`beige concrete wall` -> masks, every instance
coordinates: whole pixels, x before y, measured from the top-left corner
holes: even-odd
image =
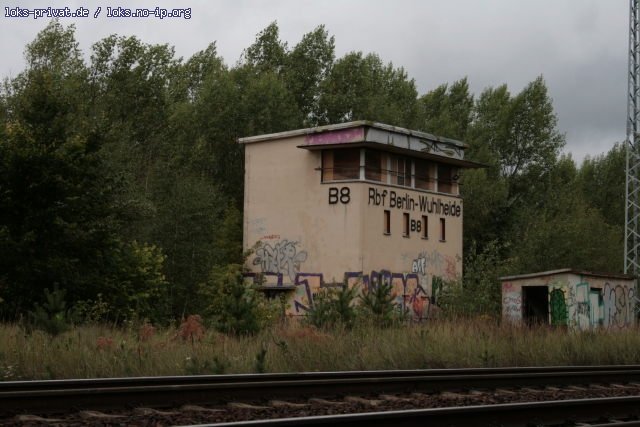
[[[298,148],[305,138],[297,137],[287,139],[245,144],[244,247],[251,248],[259,241],[260,245],[247,262],[254,273],[262,273],[267,286],[295,287],[288,295],[288,313],[294,315],[304,314],[314,295],[322,288],[346,280],[350,286],[365,287],[374,282],[384,280],[392,283],[397,302],[421,317],[427,317],[435,293],[432,287],[433,277],[451,281],[461,274],[462,236],[462,200],[458,197],[362,181],[321,182],[321,152]],[[408,212],[414,223],[421,222],[423,214],[429,218],[429,237],[426,241],[416,229],[407,237],[402,237],[403,212]],[[391,212],[391,235],[385,235],[383,231],[384,209]],[[440,217],[446,218],[446,241],[440,242]],[[400,198],[414,201],[401,208],[396,207]],[[434,212],[436,206],[441,209],[446,205],[448,214]],[[433,201],[432,212],[427,212],[427,205]],[[374,194],[382,195],[377,204]],[[393,193],[396,197],[395,203],[391,202]]]
[[[522,287],[527,286],[547,286],[549,291],[549,323],[553,325],[565,325],[572,329],[585,330],[601,327],[609,329],[618,329],[636,325],[636,313],[637,295],[635,283],[632,279],[626,279],[615,276],[605,277],[582,274],[564,273],[537,277],[507,280],[502,282],[502,313],[505,320],[515,323],[520,323],[523,319],[523,294]]]

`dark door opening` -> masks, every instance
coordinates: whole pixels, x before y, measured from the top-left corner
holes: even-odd
[[[524,321],[529,325],[549,324],[549,313],[548,286],[523,286],[523,313]]]

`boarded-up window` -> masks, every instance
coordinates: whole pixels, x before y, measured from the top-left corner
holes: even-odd
[[[453,174],[453,170],[451,166],[447,165],[438,165],[438,191],[444,193],[452,193],[453,189],[453,182],[452,178]]]
[[[431,165],[428,161],[421,159],[414,159],[414,167],[415,171],[414,175],[415,183],[415,188],[429,190],[433,190],[435,185],[431,176]]]
[[[333,150],[322,150],[322,164],[321,168],[322,178],[322,182],[326,182],[333,181],[334,175]]]
[[[382,181],[383,164],[382,163],[384,158],[381,152],[372,150],[365,150],[365,179],[369,180],[378,181]]]
[[[359,179],[360,165],[360,149],[356,148],[346,148],[344,149],[339,149],[333,150],[333,179],[338,180]]]

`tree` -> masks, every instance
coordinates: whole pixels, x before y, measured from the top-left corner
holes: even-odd
[[[422,113],[423,117],[420,124],[421,128],[428,132],[454,139],[463,140],[466,138],[468,127],[470,126],[474,105],[473,95],[469,94],[469,87],[466,77],[450,85],[444,84],[439,86],[435,89],[420,97],[419,101],[422,108]]]
[[[240,63],[254,69],[258,74],[264,72],[274,72],[278,75],[285,63],[288,49],[286,42],[282,42],[279,37],[279,28],[276,22],[273,22],[258,34],[254,43],[243,52]]]
[[[295,99],[299,110],[302,114],[305,126],[316,125],[323,119],[319,104],[322,88],[322,83],[327,77],[332,67],[335,56],[335,44],[333,35],[330,37],[322,24],[312,32],[305,34],[301,40],[287,56],[284,78],[287,86]]]
[[[145,299],[152,287],[162,284],[158,263],[162,263],[161,255],[154,252],[148,262],[139,257],[146,249],[123,240],[120,231],[124,219],[119,201],[123,188],[123,181],[108,168],[101,150],[103,138],[93,121],[87,72],[73,36],[73,27],[64,28],[56,21],[52,21],[25,50],[29,67],[9,84],[2,95],[5,112],[0,141],[0,270],[4,276],[0,279],[2,299],[9,303],[2,306],[4,316],[15,318],[45,298],[45,289],[61,288],[72,302],[96,298],[98,293],[111,289],[109,296],[115,298],[126,292],[121,285],[129,279],[133,287],[131,298]],[[120,309],[132,308],[134,304],[124,305]]]
[[[384,64],[378,55],[369,53],[365,56],[360,52],[352,52],[337,60],[323,83],[320,104],[323,120],[322,124],[337,123],[355,120],[371,120],[411,128],[415,127],[418,115],[417,92],[414,80],[409,78],[404,68],[394,68],[392,63]]]
[[[518,213],[521,226],[513,241],[512,254],[519,271],[533,271],[550,270],[565,267],[590,270],[618,272],[622,271],[623,249],[623,239],[622,228],[609,225],[598,209],[588,204],[577,185],[577,172],[575,164],[570,157],[562,157],[557,162],[549,175],[547,186],[548,190],[536,208]]]
[[[564,144],[564,136],[557,131],[557,118],[553,110],[552,102],[548,95],[545,82],[542,77],[538,77],[519,93],[516,97],[511,97],[505,84],[495,89],[489,88],[482,93],[476,105],[476,111],[469,139],[472,145],[487,144],[498,162],[500,174],[513,184],[520,178],[527,178],[528,173],[537,174],[548,169],[554,162]]]
[[[598,209],[605,220],[608,224],[619,227],[624,227],[626,164],[625,145],[617,142],[606,154],[585,158],[578,172],[577,180],[579,188],[589,205]]]
[[[502,249],[514,244],[520,230],[531,225],[523,222],[524,212],[534,211],[544,205],[546,195],[551,190],[549,177],[565,139],[556,129],[557,119],[543,79],[539,77],[528,85],[517,96],[512,96],[505,85],[484,90],[476,102],[472,123],[468,131],[467,141],[470,145],[468,158],[490,165],[486,171],[466,171],[463,181],[462,193],[465,198],[465,216],[472,219],[465,225],[466,240],[464,245],[467,250],[474,241],[482,248],[482,243],[498,239]]]

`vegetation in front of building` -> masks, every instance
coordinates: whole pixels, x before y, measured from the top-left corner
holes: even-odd
[[[0,325],[0,381],[38,379],[242,373],[430,368],[632,364],[640,360],[640,334],[637,329],[609,332],[601,330],[579,333],[545,327],[520,328],[509,325],[499,325],[487,318],[465,318],[440,320],[406,326],[393,326],[382,328],[369,324],[359,324],[349,329],[340,327],[328,331],[298,324],[273,326],[253,335],[228,336],[205,326],[200,318],[192,317],[180,325],[157,329],[149,324],[128,323],[116,328],[103,325],[86,325],[52,336],[40,331],[28,331],[17,325]]]
[[[124,326],[145,321],[165,326],[191,319],[190,345],[205,348],[197,336],[221,331],[234,343],[265,336],[281,313],[281,301],[271,301],[242,281],[242,228],[243,152],[238,137],[360,119],[373,120],[462,140],[468,143],[467,158],[490,165],[485,169],[466,171],[460,182],[465,205],[464,234],[464,275],[457,283],[441,284],[436,298],[445,315],[498,315],[500,304],[497,276],[562,266],[616,272],[622,269],[624,213],[624,149],[618,143],[606,154],[577,163],[561,152],[564,142],[543,77],[537,77],[515,94],[505,85],[487,88],[477,96],[471,95],[467,79],[444,84],[422,95],[404,69],[385,62],[375,53],[350,52],[336,59],[334,38],[321,25],[291,47],[280,40],[277,23],[266,27],[233,67],[225,64],[213,43],[185,60],[176,57],[172,46],[148,44],[134,37],[110,36],[97,42],[85,56],[78,47],[74,28],[54,20],[25,48],[26,69],[5,81],[0,91],[0,319],[26,326],[7,326],[2,330],[15,332],[12,345],[90,348],[81,336],[100,327],[75,328],[71,326],[100,322]],[[402,316],[377,294],[378,288],[363,297],[357,307],[347,302],[357,298],[347,289],[319,297],[308,321],[322,328],[332,324],[356,331],[362,317],[391,331]],[[101,344],[122,353],[100,353],[127,361],[123,366],[137,372],[129,363],[142,358],[145,346],[134,347],[127,332],[113,332]],[[205,365],[214,371],[237,367],[225,354],[204,352],[187,356],[193,372]],[[276,370],[271,362],[280,347],[265,341],[246,355],[254,364]],[[48,332],[53,338],[31,331],[27,341],[14,341],[31,328]],[[196,313],[209,333],[198,333]]]

